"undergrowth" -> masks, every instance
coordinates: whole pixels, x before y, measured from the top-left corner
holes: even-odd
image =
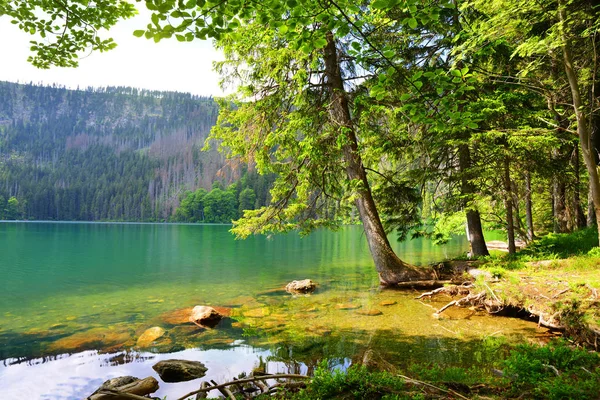
[[[600,392],[600,358],[598,354],[570,346],[566,341],[556,340],[545,346],[523,344],[512,348],[506,358],[487,368],[475,367],[468,368],[454,367],[442,367],[434,365],[412,365],[406,373],[410,378],[406,380],[403,375],[384,372],[371,372],[361,366],[353,366],[345,371],[330,370],[325,362],[317,369],[313,378],[306,388],[298,392],[280,391],[276,398],[296,400],[341,399],[430,399],[457,398],[453,393],[460,392],[470,398],[485,394],[486,398],[504,399],[511,398],[544,399],[558,400],[567,399],[598,399]],[[491,372],[498,368],[502,377],[498,377]]]

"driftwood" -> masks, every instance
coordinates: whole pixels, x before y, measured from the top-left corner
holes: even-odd
[[[213,390],[217,390],[221,391],[221,389],[226,388],[233,385],[238,385],[244,383],[256,382],[264,380],[276,379],[280,379],[284,378],[289,379],[310,379],[310,377],[305,375],[293,374],[276,374],[274,375],[265,375],[235,380],[222,384],[217,384],[213,381],[214,386],[207,386],[191,392],[181,397],[176,400],[185,400],[194,395],[201,393],[205,393]],[[226,398],[231,398],[235,399],[230,390],[220,392],[225,394]]]
[[[88,400],[119,400],[138,399],[155,392],[159,389],[158,381],[152,377],[146,377],[148,378],[133,381],[133,382],[117,387],[102,387],[86,399]]]

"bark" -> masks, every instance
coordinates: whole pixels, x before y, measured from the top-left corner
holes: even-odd
[[[342,148],[348,180],[358,180],[361,184],[360,192],[355,202],[358,211],[381,284],[386,285],[392,285],[400,282],[431,279],[434,272],[427,270],[420,270],[400,260],[391,247],[379,216],[373,197],[361,157],[358,151],[358,141],[352,121],[347,97],[343,84],[340,65],[338,60],[336,44],[333,34],[329,33],[327,37],[327,44],[324,50],[325,72],[331,97],[329,107],[329,112],[332,125],[339,127],[339,135],[345,135],[346,142]]]
[[[588,123],[588,119],[583,109],[583,104],[580,92],[579,84],[577,75],[574,69],[571,45],[563,26],[561,30],[563,59],[565,72],[568,79],[573,101],[573,106],[577,123],[577,132],[579,137],[582,155],[589,177],[589,181],[590,189],[594,206],[594,212],[598,229],[598,233],[600,236],[600,183],[597,170],[597,164],[595,160],[591,138],[591,132]],[[567,24],[565,0],[559,0],[559,19],[562,24]]]
[[[532,207],[531,184],[531,174],[528,169],[525,174],[526,193],[525,194],[526,219],[527,229],[527,238],[530,242],[535,239],[533,220]]]
[[[575,217],[575,225],[576,229],[580,229],[586,227],[586,222],[585,217],[581,203],[581,197],[580,190],[581,182],[579,147],[575,146],[573,153],[572,162],[574,170],[575,176],[575,186],[573,191],[573,195],[572,206],[574,211]]]
[[[567,214],[566,209],[565,194],[566,190],[564,181],[562,181],[561,177],[555,174],[553,185],[553,198],[554,212],[553,210],[554,218],[554,233],[563,233],[567,232]]]
[[[509,254],[516,254],[515,237],[514,223],[513,210],[513,203],[511,191],[510,169],[510,161],[508,155],[508,144],[505,144],[506,154],[504,157],[504,177],[503,181],[504,187],[504,200],[506,211],[507,234],[508,238],[508,250]]]
[[[588,205],[586,223],[587,223],[587,227],[591,227],[595,225],[596,223],[594,209],[594,205],[591,191],[589,185],[588,187]]]
[[[467,235],[470,245],[472,256],[485,256],[489,255],[482,229],[481,219],[479,211],[470,207],[468,203],[469,197],[473,195],[475,189],[467,173],[471,165],[471,160],[469,147],[465,144],[459,145],[459,170],[461,174],[461,193],[463,197],[463,206],[466,210],[467,230]]]

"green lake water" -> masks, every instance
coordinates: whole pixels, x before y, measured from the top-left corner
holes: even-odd
[[[311,371],[323,358],[342,368],[359,359],[368,348],[394,364],[408,368],[413,362],[484,367],[498,356],[499,342],[533,340],[541,333],[532,322],[488,316],[469,310],[449,309],[440,320],[431,314],[449,300],[416,301],[416,292],[380,290],[365,239],[359,227],[347,227],[337,232],[319,231],[303,239],[293,234],[235,240],[224,225],[63,223],[0,223],[0,391],[5,399],[78,399],[90,394],[104,380],[119,375],[156,376],[150,365],[164,358],[182,358],[203,361],[209,368],[207,377],[221,381],[250,370],[264,360],[267,371]],[[441,247],[422,239],[392,244],[402,259],[414,264],[428,264],[465,253],[468,245],[462,236]],[[197,305],[227,306],[232,315],[214,329],[198,329],[190,323],[173,322],[173,311]],[[280,290],[288,281],[309,278],[319,283],[319,289],[311,296],[292,296]],[[174,398],[200,386],[198,381],[162,385],[158,395]],[[157,325],[165,330],[165,335],[147,346],[136,341],[146,329]]]

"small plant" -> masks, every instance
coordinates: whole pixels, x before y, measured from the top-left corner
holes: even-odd
[[[528,392],[532,394],[527,398],[554,399],[597,399],[600,392],[600,356],[596,353],[591,353],[583,349],[569,347],[565,341],[555,341],[546,346],[520,345],[510,352],[509,357],[503,362],[507,379],[510,381],[509,390],[513,394]]]

